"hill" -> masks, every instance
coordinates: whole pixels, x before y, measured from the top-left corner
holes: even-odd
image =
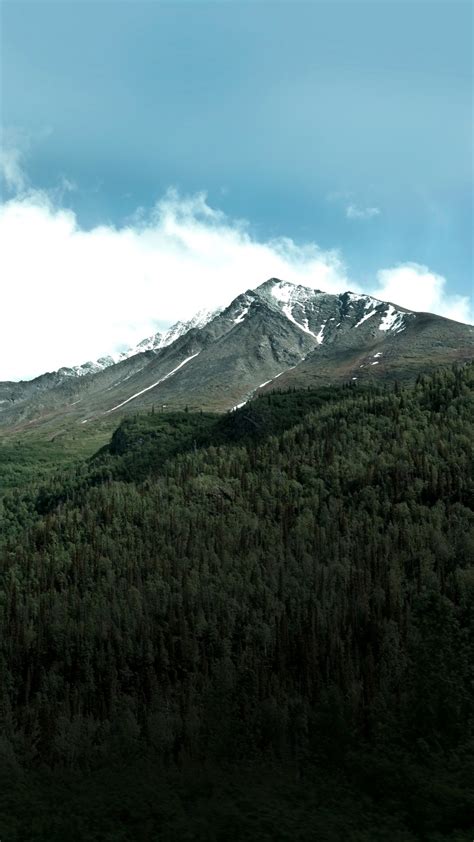
[[[420,376],[413,387],[351,386],[268,394],[227,415],[150,413],[126,418],[102,450],[39,481],[24,479],[2,495],[0,521],[1,776],[0,829],[3,839],[26,840],[319,839],[461,840],[473,834],[472,757],[474,631],[472,614],[473,514],[473,366],[464,366]]]

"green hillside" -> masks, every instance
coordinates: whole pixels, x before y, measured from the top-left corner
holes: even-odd
[[[268,394],[227,415],[154,412],[127,418],[97,454],[78,450],[56,459],[39,445],[3,450],[0,514],[0,838],[9,842],[224,840],[470,840],[473,834],[474,540],[472,445],[474,438],[473,365],[419,377],[414,388],[342,387]]]

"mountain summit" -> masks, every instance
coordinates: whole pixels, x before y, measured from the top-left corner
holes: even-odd
[[[392,303],[348,291],[338,296],[272,278],[255,289],[249,289],[233,300],[228,307],[213,313],[202,312],[188,322],[179,322],[164,334],[156,334],[114,360],[110,357],[72,369],[63,369],[28,382],[0,384],[0,425],[17,427],[25,422],[56,425],[62,419],[86,423],[105,416],[114,416],[152,406],[160,408],[197,408],[224,411],[243,404],[261,390],[383,379],[409,380],[437,366],[474,358],[474,328],[433,314],[413,312]]]

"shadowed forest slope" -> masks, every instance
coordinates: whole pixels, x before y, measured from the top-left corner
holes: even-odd
[[[123,422],[106,448],[42,481],[25,483],[24,467],[1,498],[0,661],[1,668],[0,831],[8,840],[212,840],[467,839],[473,830],[473,613],[473,366],[420,376],[414,388],[344,387],[266,395],[225,416],[186,413],[138,415]]]

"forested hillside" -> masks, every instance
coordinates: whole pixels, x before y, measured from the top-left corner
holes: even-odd
[[[3,842],[85,840],[357,840],[468,840],[473,835],[474,544],[473,515],[474,367],[470,365],[419,377],[414,388],[356,386],[264,395],[228,415],[156,412],[128,418],[99,453],[35,480],[34,460],[15,472],[13,463],[0,505],[0,835]]]

